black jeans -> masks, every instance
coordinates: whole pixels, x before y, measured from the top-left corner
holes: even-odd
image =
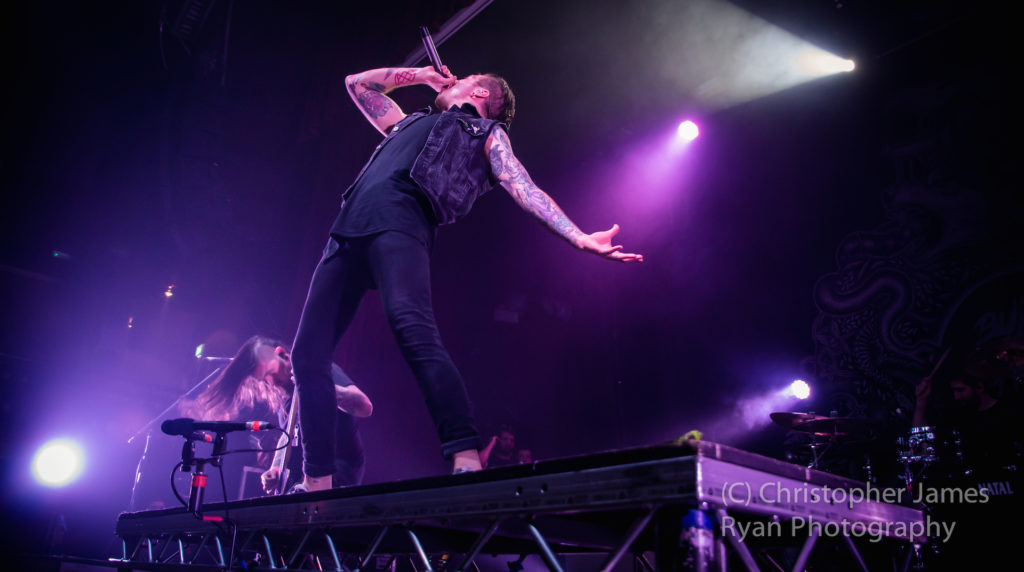
[[[417,239],[400,232],[384,232],[372,236],[342,239],[331,238],[314,273],[293,345],[292,364],[298,390],[305,475],[321,478],[334,472],[334,428],[336,403],[334,385],[330,374],[333,352],[350,323],[366,290],[377,287],[389,323],[403,356],[412,369],[440,437],[442,454],[446,459],[460,451],[479,448],[480,440],[462,378],[441,341],[432,310],[428,248]]]

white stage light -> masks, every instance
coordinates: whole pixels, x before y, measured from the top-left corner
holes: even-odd
[[[803,52],[797,58],[797,67],[802,73],[813,76],[823,76],[838,73],[849,72],[855,70],[855,64],[852,60],[844,59],[824,51],[815,49],[811,49]]]
[[[688,120],[684,121],[678,126],[677,131],[678,136],[683,140],[688,142],[696,139],[699,135],[699,128],[693,121]]]
[[[806,399],[810,396],[810,386],[802,380],[796,379],[790,386],[790,390],[791,394],[801,400]]]
[[[32,462],[32,472],[37,481],[41,484],[52,487],[59,487],[67,485],[74,481],[81,473],[84,465],[84,456],[80,447],[75,443],[66,439],[56,439],[46,443],[38,450]]]

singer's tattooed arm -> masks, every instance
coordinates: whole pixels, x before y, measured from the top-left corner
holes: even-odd
[[[387,134],[396,123],[405,117],[405,112],[390,98],[386,94],[396,87],[418,84],[426,84],[437,90],[446,81],[445,77],[429,68],[382,68],[351,75],[346,78],[346,86],[351,97],[368,121],[383,134]]]
[[[414,83],[417,75],[417,70],[401,70],[396,73],[394,78],[394,82],[395,86]]]
[[[382,117],[395,107],[393,101],[383,94],[385,87],[381,84],[373,82],[367,82],[360,85],[366,89],[359,92],[357,96],[357,102],[365,113],[369,116],[375,118]]]
[[[512,152],[510,143],[503,129],[495,128],[487,142],[489,159],[493,175],[519,205],[553,231],[578,248],[583,248],[580,240],[584,233],[572,222],[551,197],[535,185],[525,168]]]
[[[499,127],[492,131],[485,146],[493,175],[519,205],[576,248],[593,253],[608,259],[624,262],[642,262],[643,258],[640,254],[621,252],[621,246],[612,245],[612,239],[619,231],[617,224],[608,230],[587,234],[580,230],[568,217],[549,195],[537,187],[524,167],[513,153],[506,133]]]
[[[405,116],[404,112],[385,93],[395,87],[395,69],[378,69],[364,72],[360,74],[351,75],[346,78],[346,86],[351,98],[369,122],[383,134],[387,134],[393,126]]]

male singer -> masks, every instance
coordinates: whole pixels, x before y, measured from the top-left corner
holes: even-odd
[[[576,248],[622,262],[642,261],[642,255],[623,252],[611,242],[619,227],[585,235],[544,191],[538,188],[513,153],[505,130],[514,115],[514,97],[505,79],[490,74],[456,78],[445,66],[440,73],[432,67],[374,69],[345,78],[350,95],[366,119],[385,136],[346,193],[323,254],[314,272],[293,347],[292,362],[299,391],[306,490],[330,489],[333,466],[333,386],[330,376],[331,357],[367,288],[377,288],[388,320],[403,355],[415,375],[440,438],[442,454],[453,461],[453,472],[480,470],[480,440],[462,378],[441,342],[432,310],[429,267],[430,253],[438,225],[449,224],[467,214],[475,200],[499,183],[519,205]],[[433,108],[407,115],[385,94],[398,86],[424,84],[438,92]]]

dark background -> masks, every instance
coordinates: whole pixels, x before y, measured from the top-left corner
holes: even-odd
[[[485,437],[507,423],[538,459],[667,441],[697,427],[710,439],[778,455],[786,432],[761,416],[747,424],[737,405],[803,378],[820,387],[811,404],[779,403],[772,410],[830,410],[832,391],[853,396],[858,412],[892,422],[935,356],[945,318],[976,284],[1021,265],[1019,171],[1014,150],[1020,123],[1016,52],[1006,13],[998,3],[824,1],[740,2],[736,5],[834,54],[855,59],[859,68],[728,107],[709,106],[664,75],[665,51],[679,50],[680,76],[703,57],[722,58],[700,42],[672,36],[679,1],[496,1],[439,48],[444,62],[460,76],[491,70],[508,78],[520,102],[510,138],[535,180],[588,232],[619,223],[625,250],[644,253],[642,265],[618,265],[576,252],[525,215],[501,190],[484,197],[466,220],[440,230],[434,261],[435,311],[448,348],[465,376]],[[399,65],[418,45],[417,25],[439,26],[467,3],[216,2],[204,25],[185,43],[171,33],[181,1],[101,3],[38,2],[12,6],[5,67],[0,286],[4,299],[2,408],[12,430],[2,449],[10,497],[4,510],[25,517],[32,543],[58,513],[67,523],[66,551],[103,553],[118,510],[125,510],[144,437],[127,441],[211,369],[193,355],[201,342],[209,355],[229,355],[253,333],[291,340],[310,276],[343,192],[379,138],[348,100],[343,76],[368,68]],[[850,268],[851,251],[924,281],[938,260],[966,261],[956,279],[916,298],[935,306],[910,337],[918,341],[902,368],[880,382],[837,355],[815,324],[830,316],[819,291],[830,275]],[[337,359],[376,404],[374,416],[362,423],[369,483],[445,472],[422,400],[371,294],[337,352]],[[62,434],[81,440],[89,460],[80,483],[58,492],[31,485],[27,461],[40,442]],[[157,432],[153,440],[151,488],[165,488],[177,443]],[[703,135],[680,154],[665,154],[666,140],[685,117],[696,117]],[[407,111],[430,103],[432,92],[417,86],[395,94]],[[936,226],[910,224],[921,212],[942,213]],[[930,240],[929,256],[905,247],[917,237]]]

